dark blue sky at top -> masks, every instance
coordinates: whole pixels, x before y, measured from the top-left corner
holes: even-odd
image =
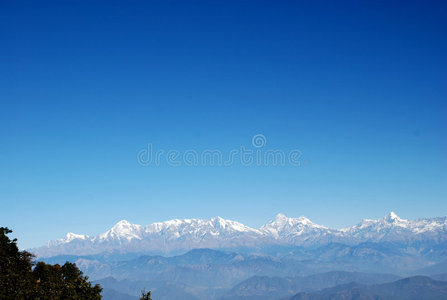
[[[5,1],[0,4],[0,86],[1,92],[0,139],[0,225],[10,226],[23,241],[23,246],[35,246],[71,231],[92,234],[102,232],[122,218],[141,225],[173,218],[207,218],[218,215],[259,227],[279,212],[292,216],[304,215],[323,225],[340,227],[353,224],[363,218],[378,218],[391,210],[407,218],[445,215],[447,211],[447,103],[447,39],[446,2],[306,1],[53,1]],[[167,165],[142,167],[137,161],[137,153],[149,143],[158,149],[198,150],[217,149],[226,152],[244,145],[249,147],[254,134],[263,134],[267,139],[266,149],[301,150],[301,166],[218,166],[172,167]]]

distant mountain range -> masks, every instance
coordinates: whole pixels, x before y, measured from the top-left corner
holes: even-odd
[[[394,281],[400,279],[398,276],[389,274],[350,272],[342,271],[333,271],[329,272],[307,276],[285,277],[253,276],[235,286],[222,297],[222,300],[258,300],[281,299],[300,292],[317,291],[326,288],[354,282],[367,285],[382,283]]]
[[[75,262],[85,274],[104,288],[103,299],[135,299],[141,289],[152,290],[155,299],[216,300],[286,299],[293,296],[297,299],[404,299],[409,295],[392,289],[397,286],[414,290],[414,295],[444,296],[443,283],[432,282],[424,277],[412,277],[411,282],[395,280],[414,275],[427,275],[440,280],[446,279],[445,268],[447,261],[447,217],[407,220],[391,213],[377,220],[363,220],[359,224],[342,229],[332,229],[314,223],[305,217],[290,218],[278,213],[275,219],[259,228],[252,228],[238,222],[217,217],[209,220],[193,219],[174,220],[143,226],[121,221],[104,233],[92,237],[80,234],[68,233],[64,238],[48,242],[45,246],[31,250],[39,259],[51,263]]]
[[[353,282],[365,285],[384,283],[401,279],[397,276],[386,274],[369,274],[353,272],[334,271],[326,273],[316,274],[310,276],[288,277],[277,277],[255,276],[246,280],[229,290],[218,290],[210,293],[210,289],[194,289],[189,285],[170,282],[163,282],[165,283],[147,281],[146,286],[151,288],[155,299],[193,299],[244,300],[260,300],[283,299],[303,291],[310,292]],[[95,282],[104,287],[110,296],[106,295],[105,300],[118,298],[111,292],[116,290],[126,291],[128,294],[135,294],[135,287],[139,283],[136,281],[123,280],[119,281],[110,277]]]
[[[318,290],[352,282],[367,285],[393,281],[399,279],[401,274],[427,274],[441,280],[447,277],[439,270],[444,271],[446,257],[442,251],[428,250],[420,251],[413,247],[396,248],[395,244],[379,243],[363,243],[355,246],[333,243],[321,247],[305,249],[297,248],[274,255],[259,253],[242,253],[205,249],[195,249],[181,255],[169,256],[108,253],[82,256],[70,255],[62,255],[43,259],[52,264],[69,261],[75,262],[85,274],[105,288],[104,299],[133,299],[143,289],[153,291],[154,299],[217,300],[282,299],[301,292],[311,293]],[[431,266],[417,271],[419,267]]]
[[[41,258],[59,255],[92,255],[106,252],[131,253],[154,253],[165,254],[185,252],[196,248],[229,249],[237,250],[246,249],[263,251],[272,247],[319,247],[336,243],[351,246],[367,243],[392,243],[406,246],[419,244],[430,245],[442,245],[447,242],[447,217],[430,218],[411,220],[402,219],[393,212],[378,220],[365,219],[356,225],[342,229],[332,229],[314,223],[305,217],[289,218],[282,214],[278,214],[274,220],[259,228],[252,228],[238,222],[217,217],[209,220],[195,219],[177,219],[145,226],[137,225],[124,220],[119,222],[109,230],[104,233],[92,237],[80,234],[68,233],[64,238],[48,242],[45,246],[29,250]]]
[[[318,292],[305,293],[307,292],[300,293],[288,299],[291,300],[356,300],[361,299],[370,300],[420,300],[424,299],[431,300],[443,300],[447,299],[447,282],[434,280],[428,277],[420,276],[415,276],[388,283],[369,285],[360,284],[356,282],[325,289]]]

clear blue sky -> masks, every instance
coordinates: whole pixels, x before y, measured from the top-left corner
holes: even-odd
[[[311,1],[112,1],[3,1],[0,5],[0,87],[1,91],[0,128],[0,225],[12,227],[22,247],[32,247],[62,236],[67,232],[99,234],[123,218],[140,225],[175,218],[209,218],[217,215],[259,227],[280,212],[293,216],[305,215],[315,222],[334,227],[350,226],[364,218],[378,218],[392,210],[401,216],[409,218],[447,215],[447,7],[445,2]],[[137,153],[149,143],[160,149],[218,149],[225,151],[245,145],[250,147],[252,136],[260,133],[266,136],[268,149],[302,150],[302,167],[289,166],[173,167],[167,165],[142,167],[136,160]]]

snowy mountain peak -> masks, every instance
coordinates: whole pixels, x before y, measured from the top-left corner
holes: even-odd
[[[130,240],[135,238],[137,239],[141,239],[141,228],[143,228],[139,225],[133,224],[129,222],[126,220],[122,220],[117,223],[109,230],[102,234],[98,236],[99,240],[115,239],[122,240],[120,239],[125,239]]]
[[[264,227],[268,226],[273,227],[296,226],[294,225],[308,225],[313,226],[311,225],[320,226],[315,224],[305,216],[301,216],[297,218],[290,218],[284,215],[285,214],[278,213],[275,218],[274,220],[273,220],[269,223],[263,226]]]
[[[69,232],[70,233],[67,233],[63,240],[65,241],[63,242],[71,242],[71,241],[76,239],[80,239],[84,240],[88,238],[88,236],[87,235],[77,234]]]
[[[281,238],[292,239],[296,241],[302,237],[311,235],[318,236],[321,232],[325,232],[329,230],[325,227],[314,223],[310,220],[304,216],[297,218],[291,218],[287,217],[283,214],[278,214],[271,222],[261,227],[260,230],[266,234],[274,237],[275,238]]]
[[[221,228],[224,229],[229,226],[231,226],[231,221],[226,220],[218,216],[218,217],[211,218],[210,221],[213,225],[215,227]]]
[[[385,216],[382,220],[387,223],[389,223],[393,225],[405,227],[409,222],[408,220],[400,218],[396,213],[392,212],[391,212]]]
[[[287,220],[288,218],[287,216],[281,213],[278,213],[275,218],[274,221],[278,221]]]
[[[388,215],[390,218],[394,219],[398,218],[396,219],[399,219],[399,217],[395,212],[391,211]]]
[[[299,216],[301,217],[294,219],[298,222],[302,224],[322,227],[324,226],[314,224],[311,220],[304,216]]]
[[[142,226],[134,224],[133,224],[125,220],[122,220],[120,221],[112,227],[111,231],[113,231],[117,233],[124,233],[133,232],[137,230]]]
[[[60,239],[54,240],[47,242],[47,247],[52,247],[67,244],[69,244],[76,241],[84,241],[89,239],[89,236],[87,235],[77,234],[69,232],[64,237]]]
[[[180,250],[188,250],[196,248],[222,248],[255,247],[266,245],[292,245],[297,246],[324,245],[335,242],[353,245],[364,242],[395,242],[408,243],[429,240],[438,243],[447,242],[447,217],[408,220],[400,218],[397,214],[391,212],[380,219],[365,219],[356,225],[342,229],[332,229],[314,223],[306,217],[290,218],[282,214],[277,214],[273,220],[258,229],[249,227],[239,222],[218,217],[207,219],[176,219],[144,226],[133,224],[125,220],[118,222],[109,230],[99,235],[92,237],[72,233],[68,233],[64,238],[48,242],[46,246],[33,250],[39,257],[64,254],[90,254],[113,250],[141,252],[139,251],[161,251],[167,253]]]
[[[211,218],[209,221],[215,229],[224,231],[235,232],[246,232],[257,231],[239,222],[225,219],[218,216],[218,217]]]
[[[397,214],[392,211],[384,217],[385,220],[393,222],[396,221],[402,220]]]
[[[214,223],[224,224],[228,222],[229,221],[222,218],[219,216],[215,217],[214,217],[209,220]]]
[[[129,226],[133,224],[128,221],[123,219],[123,220],[120,221],[116,223],[114,227],[116,227]]]

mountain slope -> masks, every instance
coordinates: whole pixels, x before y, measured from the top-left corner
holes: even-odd
[[[299,293],[288,300],[348,300],[352,299],[397,300],[418,300],[422,299],[439,300],[443,300],[447,299],[447,282],[439,281],[434,280],[428,277],[420,276],[416,276],[399,280],[394,282],[367,286],[356,283],[352,283],[322,290],[323,291],[312,293]]]
[[[122,293],[115,290],[111,288],[103,288],[103,290],[101,294],[103,300],[138,300],[138,297]]]
[[[326,288],[348,283],[355,281],[359,283],[369,284],[382,283],[396,280],[400,277],[389,274],[371,274],[355,272],[335,271],[307,276],[291,277],[278,277],[256,276],[250,278],[242,282],[233,288],[221,300],[240,300],[263,299],[277,299],[292,295],[299,292],[308,291],[315,291]]]

